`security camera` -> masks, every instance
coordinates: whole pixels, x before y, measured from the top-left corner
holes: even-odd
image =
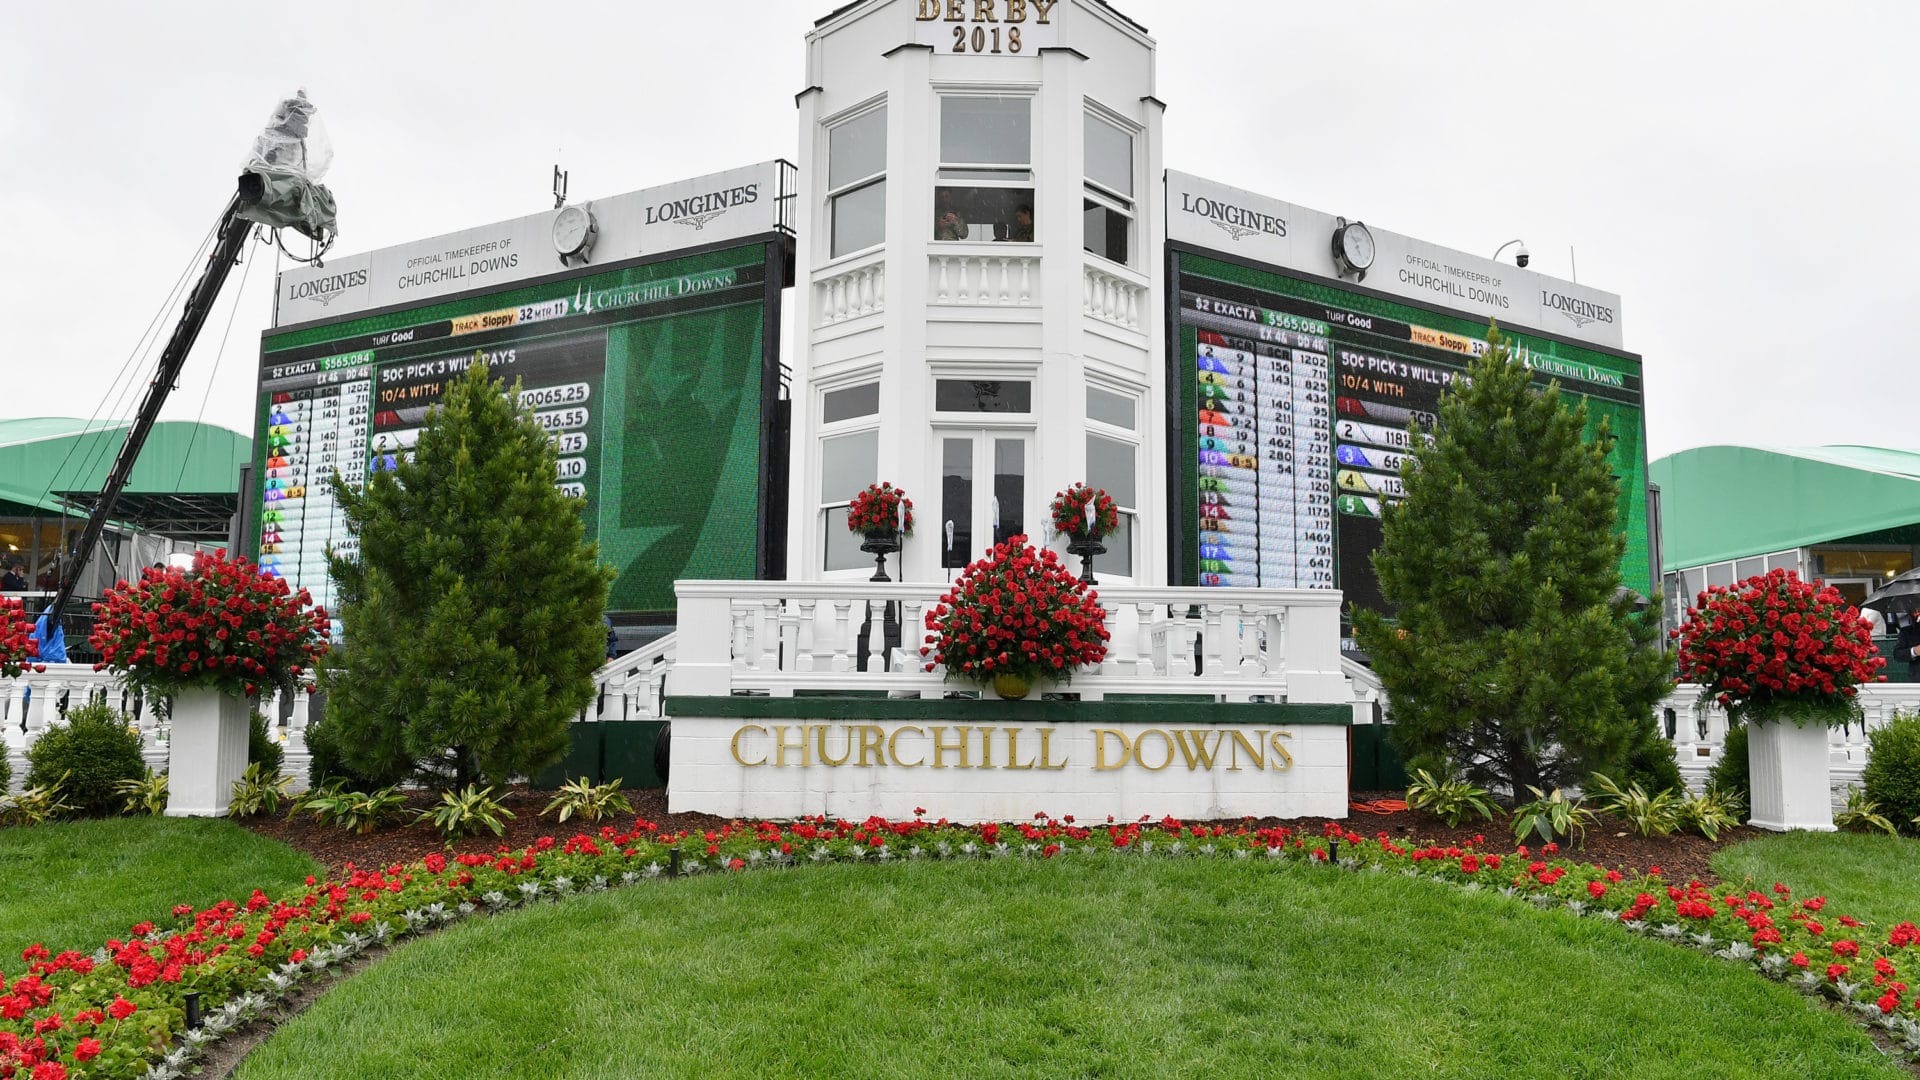
[[[1523,244],[1518,249],[1515,257],[1516,265],[1522,268],[1526,268],[1530,260],[1530,253]]]

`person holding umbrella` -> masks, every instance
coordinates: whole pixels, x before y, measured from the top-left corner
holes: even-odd
[[[1861,608],[1883,612],[1888,626],[1898,628],[1894,651],[1898,658],[1907,661],[1909,681],[1920,682],[1920,568],[1901,574],[1880,587],[1862,603]]]

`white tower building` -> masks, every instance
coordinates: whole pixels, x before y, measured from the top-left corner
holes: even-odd
[[[1122,528],[1096,566],[1103,583],[1166,584],[1163,256],[1161,104],[1155,97],[1155,45],[1144,29],[1098,0],[859,0],[821,19],[807,40],[808,87],[799,94],[798,354],[795,363],[788,577],[800,580],[868,577],[875,565],[844,525],[849,498],[880,479],[905,488],[915,504],[916,530],[887,568],[896,580],[947,581],[995,540],[1019,533],[1064,547],[1050,532],[1047,510],[1053,494],[1082,479],[1110,492],[1124,509]]]

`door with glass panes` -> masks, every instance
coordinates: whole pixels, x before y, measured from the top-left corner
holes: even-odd
[[[982,555],[987,548],[1012,536],[1027,534],[1027,477],[1032,448],[1030,432],[986,429],[948,429],[935,431],[935,453],[941,465],[941,489],[934,531],[941,550],[940,567],[955,573]]]

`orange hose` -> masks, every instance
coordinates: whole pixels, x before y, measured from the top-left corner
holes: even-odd
[[[1408,809],[1407,803],[1402,800],[1383,799],[1370,802],[1349,801],[1352,812],[1382,815],[1386,815],[1404,811]]]

